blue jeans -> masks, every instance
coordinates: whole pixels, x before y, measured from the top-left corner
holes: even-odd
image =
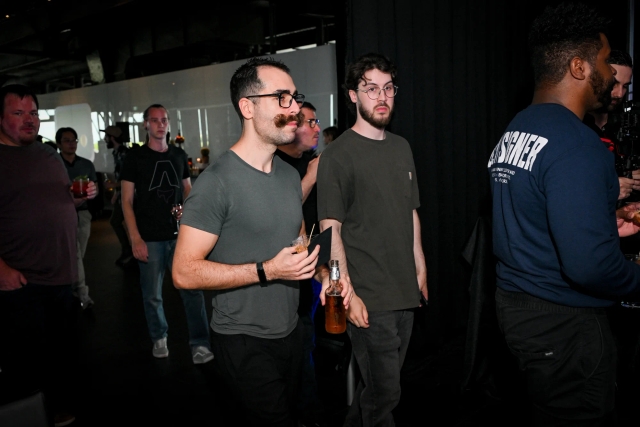
[[[167,336],[168,325],[166,319],[163,306],[162,290],[165,271],[171,269],[176,240],[154,242],[146,242],[148,253],[148,262],[139,262],[140,272],[140,280],[144,307],[149,333],[152,341],[154,342]],[[190,346],[204,346],[210,349],[210,342],[209,327],[205,307],[203,291],[179,290],[185,309],[190,339],[189,342]]]

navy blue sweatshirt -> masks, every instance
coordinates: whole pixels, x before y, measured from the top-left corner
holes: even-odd
[[[640,266],[625,259],[620,249],[615,215],[616,203],[619,193],[619,182],[610,153],[593,130],[583,124],[575,114],[559,104],[539,104],[530,106],[514,118],[493,151],[488,164],[493,198],[493,238],[494,252],[497,257],[497,286],[505,291],[523,292],[554,303],[576,307],[607,307],[623,296],[640,292]]]

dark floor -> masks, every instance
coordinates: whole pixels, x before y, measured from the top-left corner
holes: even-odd
[[[79,314],[81,350],[77,365],[83,381],[75,426],[132,425],[159,426],[242,426],[241,411],[229,397],[220,383],[213,364],[192,365],[184,313],[180,298],[167,275],[164,288],[165,310],[170,328],[168,342],[171,356],[166,359],[154,359],[151,354],[152,345],[147,333],[136,269],[124,270],[113,263],[119,254],[119,245],[106,217],[95,219],[85,259],[87,282],[96,306]],[[398,426],[428,426],[524,425],[523,413],[517,393],[500,398],[490,392],[471,391],[462,395],[459,390],[464,350],[464,333],[454,337],[436,349],[416,333],[412,339],[403,371],[402,399],[394,414]],[[318,386],[331,425],[341,426],[347,408],[346,387],[346,370],[348,358],[348,342],[319,336],[315,355]],[[206,298],[210,314],[210,298]]]

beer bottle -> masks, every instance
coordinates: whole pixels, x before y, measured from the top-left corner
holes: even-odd
[[[335,334],[339,334],[346,331],[346,311],[343,302],[343,298],[341,295],[342,287],[339,281],[340,277],[339,264],[338,260],[330,260],[330,285],[326,291],[325,296],[325,328],[328,333]]]

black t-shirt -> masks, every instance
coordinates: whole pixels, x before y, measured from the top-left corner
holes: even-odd
[[[183,202],[183,189],[182,180],[190,177],[186,154],[182,149],[169,145],[167,152],[158,152],[151,149],[147,144],[136,150],[129,150],[125,159],[120,178],[135,184],[134,209],[138,230],[144,241],[162,241],[176,239],[176,223],[171,214],[172,204]]]
[[[317,185],[314,185],[303,205],[303,215],[307,234],[310,234],[312,228],[315,223],[314,234],[319,231],[319,227],[317,213]],[[280,150],[276,150],[275,154],[298,171],[301,180],[306,174],[308,165],[310,161],[317,157],[315,153],[311,151],[304,152],[300,158],[296,158],[292,157]]]
[[[313,227],[314,235],[319,232],[319,226],[317,216],[317,185],[314,185],[302,207],[305,224],[306,233],[309,235]],[[310,161],[317,157],[315,153],[310,151],[306,152],[299,158],[292,157],[278,149],[275,154],[298,171],[301,180],[306,174],[308,165]],[[300,281],[300,298],[298,312],[300,314],[310,313],[313,300],[313,291],[310,279]]]

